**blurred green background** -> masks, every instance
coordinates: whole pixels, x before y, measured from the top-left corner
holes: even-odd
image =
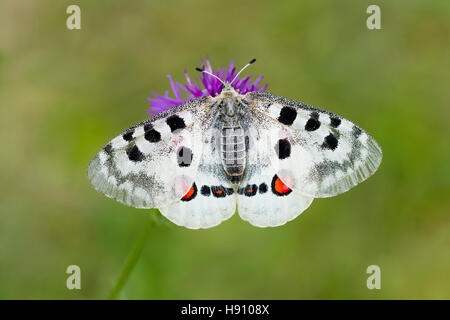
[[[117,1],[60,0],[18,1],[7,0],[0,3],[0,126],[2,141],[0,164],[0,299],[57,299],[105,298],[116,282],[125,261],[149,217],[146,211],[126,207],[97,193],[88,183],[86,173],[87,164],[103,144],[121,131],[146,118],[147,99],[153,89],[159,93],[169,88],[167,73],[182,81],[184,67],[193,75],[202,58],[209,54],[214,67],[227,65],[233,58],[239,67],[255,56],[258,61],[246,72],[255,75],[263,74],[271,92],[327,109],[354,121],[375,137],[384,151],[384,159],[378,172],[365,183],[338,197],[317,200],[297,219],[281,227],[269,229],[255,228],[236,216],[212,229],[194,231],[168,224],[155,227],[136,267],[119,298],[129,299],[295,299],[336,298],[377,299],[450,298],[450,154],[449,150],[450,100],[450,2],[446,0],[346,1]],[[82,290],[67,291],[65,270],[69,264],[80,265],[82,274]],[[67,30],[66,25],[66,7],[72,4],[81,6],[82,30]],[[380,4],[382,30],[366,29],[366,8],[371,4]],[[381,266],[381,290],[368,290],[366,268],[374,264]]]

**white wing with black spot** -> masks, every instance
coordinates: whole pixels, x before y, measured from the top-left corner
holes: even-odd
[[[191,100],[180,106],[146,120],[127,130],[113,139],[102,148],[92,160],[87,171],[88,178],[95,189],[109,197],[130,206],[138,208],[157,208],[177,201],[188,191],[196,176],[202,150],[201,135],[208,123],[201,120],[208,117],[209,105],[207,96]],[[185,184],[181,183],[184,178]]]
[[[278,176],[292,189],[312,197],[330,197],[344,192],[370,177],[377,169],[381,162],[382,152],[375,140],[366,132],[352,122],[334,114],[305,104],[263,92],[251,92],[244,97],[251,109],[252,118],[256,119],[254,125],[264,128],[271,140],[269,143],[272,163],[276,164]],[[283,178],[287,176],[292,178]]]

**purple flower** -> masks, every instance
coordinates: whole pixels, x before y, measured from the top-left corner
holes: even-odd
[[[164,96],[159,95],[152,91],[154,98],[147,98],[150,103],[150,109],[145,111],[151,114],[156,114],[169,108],[180,104],[192,98],[197,97],[210,95],[211,96],[215,96],[221,92],[223,85],[219,80],[208,74],[203,72],[200,79],[197,77],[195,82],[192,81],[185,68],[184,74],[185,73],[187,84],[184,84],[174,81],[170,75],[166,75],[169,79],[174,98],[169,97],[169,90],[165,91]],[[267,84],[261,87],[258,86],[263,78],[261,74],[252,84],[249,76],[242,79],[237,78],[232,85],[240,94],[245,94],[254,91],[263,91],[267,89]],[[214,74],[225,82],[231,82],[238,72],[234,66],[234,61],[231,62],[228,68],[224,67],[222,68],[212,69],[208,56],[206,62],[202,61],[202,69]]]

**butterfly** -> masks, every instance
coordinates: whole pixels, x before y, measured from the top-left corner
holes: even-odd
[[[95,156],[90,163],[87,172],[89,181],[97,191],[126,205],[137,208],[157,208],[168,219],[178,225],[193,229],[213,227],[228,219],[237,211],[242,219],[258,227],[276,227],[292,220],[309,207],[314,198],[331,197],[345,192],[371,176],[381,164],[382,151],[378,144],[369,134],[349,120],[327,111],[266,92],[256,91],[240,94],[231,84],[235,81],[226,82],[205,70],[199,70],[217,78],[224,84],[219,95],[194,98],[160,113],[126,130],[107,143]],[[252,63],[254,58],[238,74]]]

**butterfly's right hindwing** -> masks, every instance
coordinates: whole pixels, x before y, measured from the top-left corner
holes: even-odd
[[[236,207],[236,203],[235,192],[232,185],[228,180],[222,165],[219,152],[217,152],[216,135],[213,129],[204,131],[203,140],[198,142],[203,145],[202,154],[195,178],[194,184],[191,188],[191,192],[180,201],[159,208],[162,214],[176,224],[193,229],[204,228],[209,228],[217,225],[229,218],[234,214]]]

